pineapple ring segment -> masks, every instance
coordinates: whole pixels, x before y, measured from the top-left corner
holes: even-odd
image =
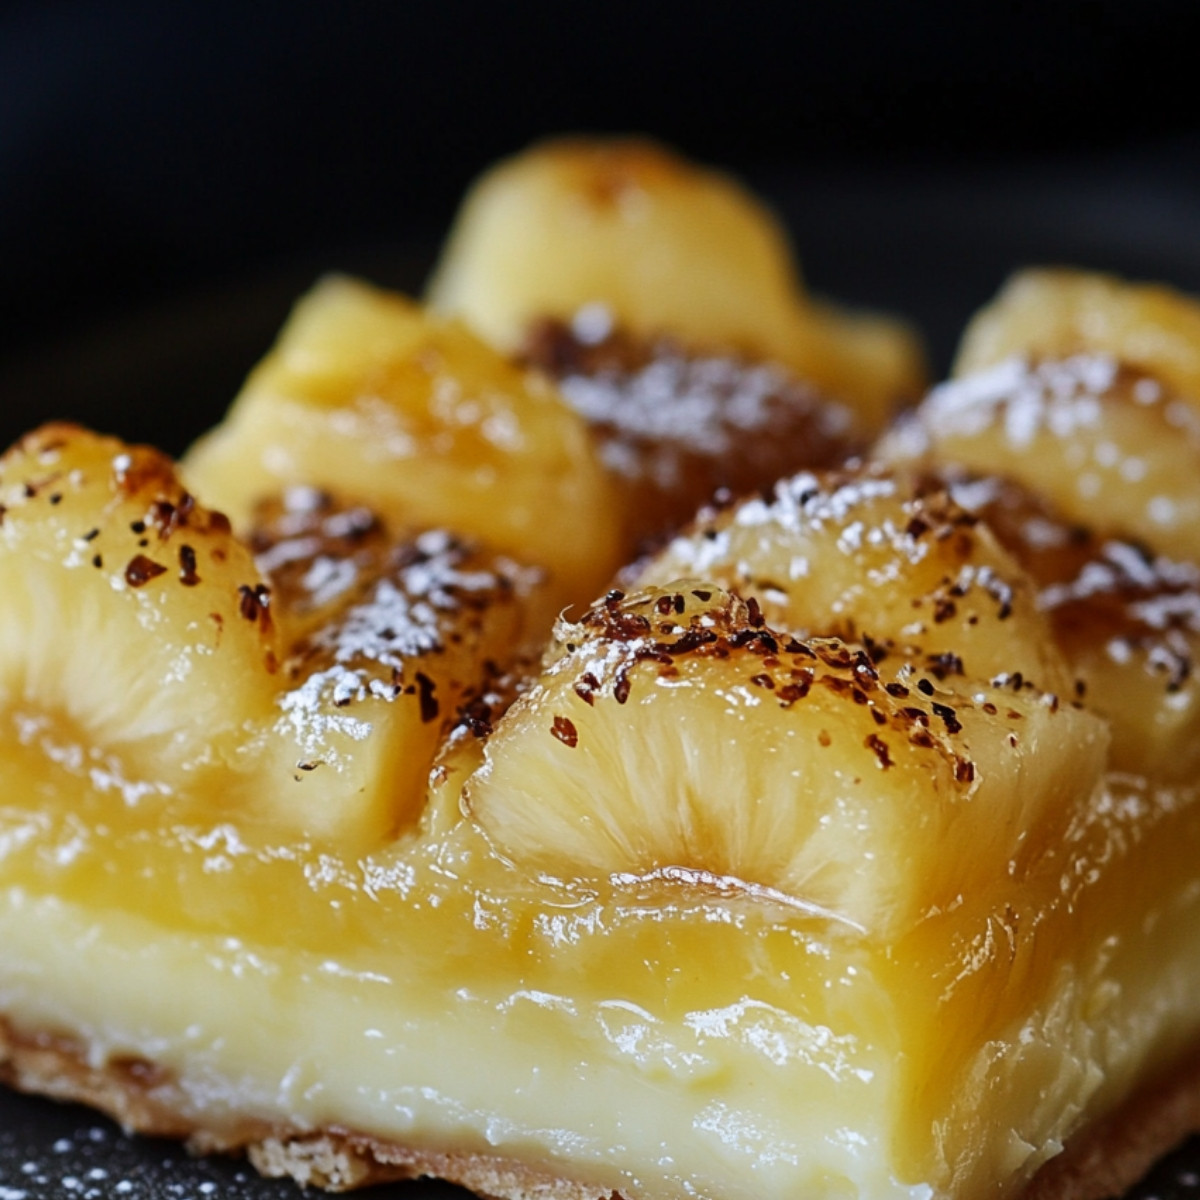
[[[252,549],[232,534],[227,519],[195,502],[163,455],[68,426],[50,426],[26,438],[0,461],[0,713],[13,722],[17,743],[133,804],[153,793],[212,816],[214,807],[236,808],[248,823],[361,849],[416,821],[440,741],[463,707],[520,653],[540,576],[435,531],[398,541],[366,510],[338,508],[311,490],[293,495],[278,511],[264,514]]]
[[[622,557],[620,496],[600,464],[583,423],[545,379],[511,365],[457,323],[430,317],[404,298],[346,279],[331,277],[302,299],[273,349],[251,375],[225,422],[192,447],[184,471],[195,489],[224,507],[244,529],[257,502],[289,486],[311,485],[369,505],[398,527],[446,529],[547,569],[557,605],[590,601],[607,583]]]
[[[951,492],[962,505],[978,515],[1029,574],[1037,589],[1036,605],[1047,618],[1058,645],[1069,662],[1076,695],[1110,722],[1113,738],[1109,767],[1157,782],[1188,783],[1200,768],[1200,684],[1194,667],[1200,656],[1200,565],[1156,555],[1137,543],[1101,536],[1069,520],[1042,499],[1010,479],[966,476],[947,471]]]
[[[1134,538],[1174,558],[1200,560],[1200,412],[1158,380],[1102,354],[1081,354],[1061,359],[1031,362],[1017,357],[938,387],[879,444],[877,454],[887,461],[929,465],[956,464],[975,473],[1005,475],[1042,494],[1069,519],[1104,533]]]
[[[560,624],[548,668],[502,719],[484,749],[484,762],[463,786],[463,806],[502,853],[529,870],[566,878],[637,877],[680,870],[775,893],[873,935],[895,937],[974,888],[995,885],[991,873],[1018,872],[1052,842],[1102,779],[1108,734],[1101,720],[1016,681],[1008,687],[944,683],[905,664],[885,674],[865,650],[835,639],[797,639],[769,628],[757,608],[707,583],[683,581],[629,596],[614,593],[576,624]]]
[[[156,765],[159,776],[177,780],[207,765],[236,763],[246,731],[269,717],[274,703],[280,644],[263,579],[247,549],[232,535],[226,518],[199,505],[177,480],[171,462],[157,451],[95,436],[73,426],[51,425],[27,436],[0,460],[0,703],[8,711],[29,716],[55,710],[84,739]]]
[[[526,640],[541,629],[529,621],[543,610],[540,573],[486,553],[438,529],[397,541],[375,513],[359,506],[341,507],[313,489],[292,489],[281,502],[259,512],[250,541],[276,593],[288,639],[273,739],[274,782],[263,795],[279,819],[352,846],[380,839],[415,824],[423,808],[428,776],[443,738],[460,713],[489,692],[493,677],[521,657]]]
[[[506,353],[518,352],[533,327],[547,317],[568,322],[583,310],[606,313],[606,321],[638,338],[676,337],[690,350],[777,362],[828,396],[850,405],[866,429],[877,430],[897,404],[920,394],[927,374],[917,337],[898,322],[869,315],[849,314],[807,298],[781,224],[758,200],[728,176],[696,166],[646,140],[567,140],[540,145],[488,171],[467,197],[428,291],[433,308],[461,316],[486,339]]]
[[[1093,355],[1106,356],[1156,378],[1191,405],[1200,410],[1200,301],[1163,285],[1133,284],[1105,274],[1063,269],[1021,271],[1009,281],[993,302],[974,317],[964,334],[954,366],[954,376],[965,377],[1017,355],[1047,360]]]
[[[901,656],[938,676],[1021,677],[1062,696],[1073,686],[1069,672],[1036,605],[1031,580],[976,516],[955,502],[944,489],[873,469],[861,472],[801,473],[776,485],[773,495],[702,515],[695,525],[631,575],[632,586],[663,585],[680,576],[701,576],[756,602],[769,623],[799,636],[833,636],[867,645],[875,656]]]

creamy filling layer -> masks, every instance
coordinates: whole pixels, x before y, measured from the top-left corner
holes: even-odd
[[[0,1005],[18,1028],[58,1031],[85,1041],[94,1065],[134,1055],[173,1071],[194,1120],[220,1128],[251,1117],[304,1130],[335,1126],[406,1144],[509,1156],[567,1177],[587,1177],[632,1197],[857,1195],[919,1199],[930,1189],[894,1179],[888,1150],[895,1084],[894,1056],[754,1001],[673,1023],[620,1001],[586,1002],[521,987],[520,980],[441,991],[406,973],[404,961],[361,963],[352,953],[339,961],[255,946],[235,939],[176,935],[129,913],[102,915],[13,887],[0,897]]]
[[[217,1130],[255,1119],[301,1132],[336,1127],[411,1146],[510,1156],[537,1170],[595,1181],[631,1197],[907,1197],[996,1195],[1015,1190],[1086,1121],[1099,1116],[1198,1037],[1193,997],[1200,982],[1200,887],[1183,885],[1142,918],[1130,937],[1101,939],[1084,960],[1059,966],[1042,994],[1000,1033],[984,1040],[942,1079],[924,1078],[937,1097],[913,1094],[912,1062],[938,1054],[902,1015],[907,997],[876,986],[842,1027],[813,1021],[747,993],[740,1002],[670,1012],[620,998],[621,987],[546,990],[514,972],[481,972],[452,985],[412,969],[407,958],[348,947],[342,955],[314,954],[227,936],[174,931],[146,916],[94,909],[13,885],[0,892],[0,1008],[18,1029],[61,1033],[85,1043],[93,1065],[134,1057],[150,1061],[174,1074],[188,1118]],[[931,1134],[913,1134],[912,1111],[937,1112]],[[824,975],[826,991],[848,982],[844,963]]]

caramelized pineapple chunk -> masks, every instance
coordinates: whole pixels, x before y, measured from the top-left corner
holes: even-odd
[[[1200,561],[1200,303],[1163,288],[1145,287],[1078,272],[1048,271],[1020,274],[971,325],[956,365],[961,377],[937,389],[878,446],[882,458],[922,465],[956,479],[955,495],[985,519],[1037,583],[1037,607],[1046,614],[1074,675],[1078,694],[1113,724],[1112,767],[1162,781],[1184,781],[1195,775],[1198,703],[1192,669],[1198,633],[1195,562]]]
[[[214,799],[255,823],[352,846],[369,844],[415,821],[423,806],[427,777],[445,729],[499,669],[520,654],[538,575],[435,531],[399,541],[366,509],[337,510],[314,492],[298,492],[259,525],[253,555],[221,514],[204,508],[180,485],[171,462],[156,452],[66,426],[50,426],[30,436],[0,460],[0,582],[6,599],[0,627],[0,708],[31,760],[41,754],[134,802],[146,794],[173,797],[188,811],[210,812]]]
[[[1194,669],[1200,654],[1200,565],[1158,557],[1139,544],[1102,537],[1061,515],[1043,499],[1013,481],[992,477],[952,476],[949,488],[956,499],[985,522],[1035,582],[1037,608],[1044,613],[1075,680],[1074,693],[1111,723],[1110,768],[1160,782],[1187,783],[1200,770],[1200,682]]]
[[[877,429],[898,402],[918,395],[924,378],[923,358],[915,337],[899,323],[865,315],[850,315],[808,300],[782,228],[770,212],[728,176],[692,165],[651,142],[564,140],[546,143],[497,166],[480,179],[465,202],[428,293],[435,308],[462,316],[491,343],[509,353],[519,351],[534,324],[547,317],[569,322],[580,311],[597,305],[617,327],[647,340],[670,334],[691,349],[778,363],[831,398],[845,402],[865,430]]]
[[[157,451],[93,435],[71,425],[49,425],[25,437],[0,460],[0,707],[17,726],[19,739],[54,748],[86,773],[90,758],[97,773],[133,772],[125,793],[169,790],[208,768],[237,769],[247,732],[271,717],[278,685],[275,672],[283,652],[262,575],[221,514],[204,508],[179,484],[170,461]],[[98,762],[105,754],[116,754],[123,767]]]
[[[584,427],[547,382],[511,366],[455,322],[431,318],[404,298],[338,277],[321,283],[299,304],[274,349],[252,374],[226,421],[193,448],[184,464],[191,485],[224,507],[243,528],[258,500],[289,485],[310,485],[368,503],[399,527],[448,529],[547,569],[557,605],[590,600],[606,583],[621,558],[621,515],[615,490],[597,460]]]
[[[328,497],[309,489],[294,489],[279,504],[260,512],[250,538],[277,598],[276,606],[289,637],[280,673],[286,689],[277,697],[281,714],[273,725],[276,782],[263,799],[283,822],[348,846],[377,840],[415,824],[423,809],[428,775],[445,734],[462,710],[488,691],[493,674],[520,657],[523,644],[540,638],[546,605],[538,600],[539,573],[487,554],[438,529],[398,540],[368,508],[338,508]]]
[[[1051,361],[1093,355],[1110,359],[1156,379],[1191,406],[1200,409],[1200,301],[1161,284],[1134,284],[1109,275],[1068,269],[1030,269],[1014,275],[991,304],[976,315],[965,331],[954,366],[954,375],[962,378],[1015,356]]]
[[[701,576],[756,602],[769,623],[799,636],[826,635],[864,643],[876,658],[899,656],[938,676],[1022,677],[1049,692],[1066,694],[1072,679],[1037,608],[1032,582],[978,518],[937,487],[920,489],[911,478],[869,469],[861,472],[801,473],[778,484],[770,498],[754,498],[717,512],[702,514],[693,527],[628,575],[632,586],[664,585],[681,576]]]
[[[1104,277],[1048,272],[1020,276],[975,321],[966,334],[957,367],[959,378],[936,389],[877,449],[885,459],[957,463],[977,473],[1002,473],[1045,495],[1067,517],[1105,533],[1134,538],[1173,558],[1200,559],[1200,304],[1165,290],[1123,285]]]
[[[1108,735],[1102,720],[1015,681],[999,686],[964,680],[943,681],[904,662],[886,672],[861,648],[832,638],[797,639],[770,629],[753,607],[705,582],[692,580],[627,596],[615,593],[576,624],[560,624],[547,670],[504,716],[485,747],[483,764],[463,784],[463,805],[503,853],[522,865],[559,878],[645,877],[664,873],[781,895],[800,907],[885,939],[909,928],[927,911],[941,911],[1004,863],[1020,864],[1060,837],[1075,797],[1089,795],[1101,782]]]

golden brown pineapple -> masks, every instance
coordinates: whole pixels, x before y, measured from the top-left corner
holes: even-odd
[[[0,460],[0,575],[6,600],[0,628],[0,703],[21,745],[101,781],[131,802],[152,794],[201,812],[214,785],[226,806],[252,822],[352,845],[374,841],[417,819],[442,733],[496,672],[521,652],[538,576],[435,531],[400,540],[363,508],[335,509],[326,498],[304,490],[264,517],[255,539],[258,561],[220,513],[206,509],[181,486],[169,458],[61,424],[33,433]]]
[[[395,525],[408,528],[444,528],[546,569],[557,605],[587,601],[603,587],[620,560],[622,531],[617,497],[592,448],[583,424],[547,382],[511,366],[456,322],[431,317],[401,297],[340,277],[320,283],[298,306],[275,347],[252,374],[225,422],[194,447],[184,463],[188,480],[244,528],[257,501],[293,484],[326,488],[350,500],[366,501]]]
[[[487,553],[439,529],[399,538],[376,514],[361,506],[342,507],[313,489],[293,489],[280,502],[259,511],[250,539],[274,592],[287,637],[272,754],[277,778],[263,796],[284,823],[317,835],[336,835],[342,844],[375,840],[415,824],[422,811],[429,772],[444,736],[463,710],[488,693],[495,675],[520,658],[527,643],[542,641],[546,609],[538,573]]]
[[[986,524],[1028,573],[1036,591],[1036,607],[1045,617],[1075,681],[1073,693],[1110,722],[1113,740],[1109,758],[1112,769],[1178,783],[1194,778],[1200,762],[1200,683],[1194,669],[1200,650],[1200,565],[1155,555],[1139,544],[1099,535],[1056,511],[1047,501],[1013,481],[990,477],[952,477],[950,492]]]
[[[1105,274],[1060,268],[1027,270],[1014,275],[991,304],[974,317],[964,334],[954,366],[953,375],[963,377],[1017,355],[1039,360],[1058,360],[1077,355],[1100,355],[1155,378],[1193,406],[1200,406],[1200,305],[1191,297],[1165,285],[1131,283]]]
[[[671,335],[693,351],[731,353],[751,360],[776,362],[832,399],[844,402],[865,430],[877,429],[898,401],[916,396],[924,378],[922,355],[913,334],[897,323],[866,315],[845,314],[812,301],[804,291],[783,230],[773,215],[730,177],[695,166],[646,140],[566,140],[548,142],[498,165],[480,179],[465,202],[428,293],[434,308],[461,315],[491,343],[510,353],[520,350],[534,324],[548,317],[569,322],[582,310],[605,314],[615,326],[643,339]]]
[[[958,463],[976,472],[1005,474],[1048,497],[1065,516],[1102,532],[1133,537],[1172,557],[1200,560],[1200,373],[1200,303],[1165,289],[1122,284],[1107,277],[1068,272],[1033,272],[1016,277],[993,304],[976,318],[965,337],[953,381],[938,388],[877,449],[884,458]]]
[[[1037,608],[1031,580],[978,519],[937,486],[919,487],[911,477],[870,470],[799,474],[779,483],[771,494],[705,514],[658,554],[627,574],[631,586],[666,585],[682,575],[710,579],[756,603],[771,624],[800,636],[834,636],[866,645],[877,659],[896,656],[944,678],[955,676],[1024,678],[1047,691],[1067,695],[1072,679]]]
[[[18,722],[22,738],[61,744],[86,772],[87,745],[118,756],[134,772],[153,769],[154,776],[130,787],[168,790],[211,768],[237,771],[248,731],[271,717],[282,645],[262,575],[221,514],[202,507],[178,482],[170,460],[155,450],[93,435],[71,425],[50,425],[24,438],[0,460],[0,707]]]
[[[1047,616],[1076,680],[1076,693],[1113,724],[1112,767],[1175,782],[1194,776],[1200,729],[1193,665],[1200,629],[1196,565],[1200,552],[1200,303],[1167,288],[1127,284],[1106,276],[1067,271],[1030,271],[1014,277],[994,303],[975,318],[965,336],[956,367],[959,378],[936,389],[878,447],[882,456],[946,473],[959,500],[989,523],[1036,583],[1036,606]]]
[[[719,889],[769,889],[777,898],[883,938],[898,933],[967,892],[998,862],[1020,863],[1060,836],[1074,796],[1088,794],[1101,780],[1108,734],[1102,721],[1016,679],[998,685],[934,672],[900,658],[877,664],[861,646],[823,635],[801,640],[768,627],[757,609],[707,582],[683,580],[630,595],[615,592],[576,623],[560,624],[546,670],[503,717],[484,749],[484,763],[463,784],[463,804],[503,853],[522,866],[559,878],[664,875]]]

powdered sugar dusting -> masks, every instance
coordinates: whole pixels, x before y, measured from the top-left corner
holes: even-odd
[[[1044,587],[1039,596],[1039,606],[1049,612],[1068,603],[1109,595],[1115,596],[1132,591],[1139,597],[1131,602],[1131,611],[1153,628],[1162,629],[1172,624],[1184,624],[1200,631],[1200,566],[1147,555],[1136,546],[1118,541],[1108,541],[1101,546],[1098,557],[1086,563],[1073,580]]]
[[[1009,358],[989,368],[943,384],[933,390],[915,414],[908,418],[891,438],[894,447],[911,456],[928,452],[930,437],[963,436],[974,437],[991,428],[1001,427],[1011,447],[1025,449],[1043,429],[1061,438],[1068,438],[1077,430],[1097,426],[1101,415],[1100,400],[1116,383],[1119,367],[1112,357],[1082,353],[1060,360],[1033,363],[1022,357]],[[1141,403],[1151,403],[1153,398],[1143,391]]]
[[[888,518],[877,519],[858,516],[875,501],[896,496],[897,484],[891,477],[880,475],[820,475],[805,471],[777,483],[770,498],[752,498],[737,506],[729,520],[702,521],[696,530],[673,539],[662,556],[681,572],[703,577],[716,566],[726,566],[743,552],[748,536],[760,533],[803,540],[789,559],[789,579],[804,578],[812,564],[806,548],[808,539],[818,537],[829,527],[836,532],[836,548],[845,555],[855,554],[864,544],[887,545],[913,563],[921,560],[927,552],[926,545]]]
[[[652,441],[668,440],[688,450],[714,458],[733,451],[738,435],[762,429],[771,424],[781,396],[797,392],[797,382],[772,365],[748,365],[729,358],[689,356],[665,349],[640,369],[627,373],[608,371],[593,375],[565,375],[558,383],[569,403],[589,422],[609,424],[625,435]],[[830,439],[848,435],[852,421],[849,410],[838,404],[818,403],[814,394],[810,402],[821,433]],[[627,451],[622,454],[618,443],[609,454],[611,469],[629,473],[634,467]]]

